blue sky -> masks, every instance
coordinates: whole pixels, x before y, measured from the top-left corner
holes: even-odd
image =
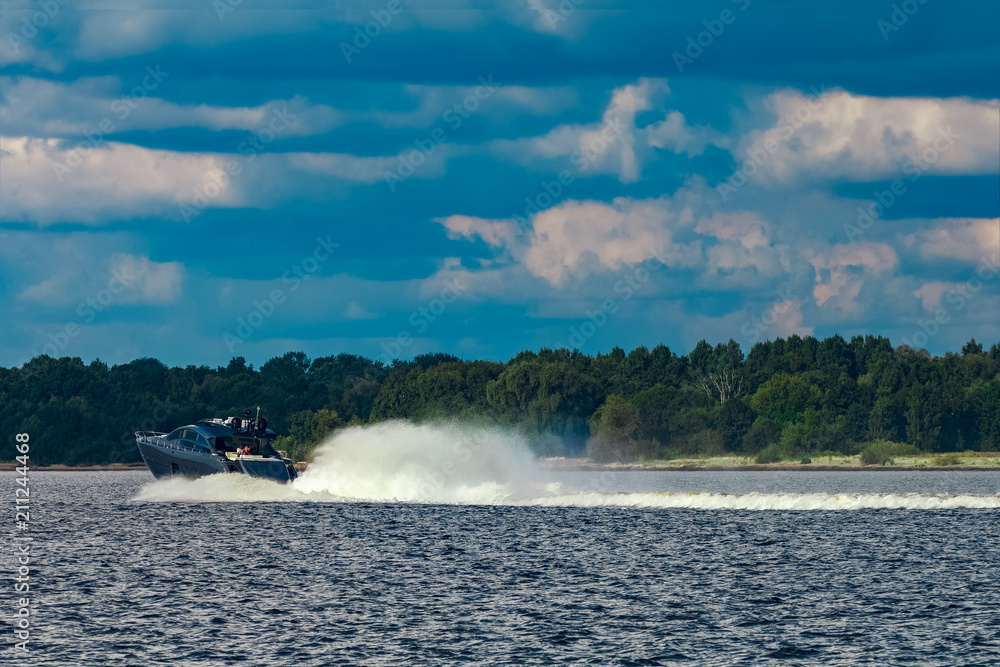
[[[236,354],[258,364],[292,349],[316,356],[350,352],[386,360],[437,351],[504,361],[525,348],[576,347],[587,353],[662,343],[684,354],[699,340],[753,342],[787,335],[880,334],[943,355],[973,337],[988,344],[1000,341],[1000,117],[996,3],[723,1],[702,3],[557,1],[421,3],[403,0],[364,3],[186,2],[87,3],[16,0],[0,10],[0,200],[0,365],[16,366],[41,353],[117,363],[152,356],[171,364],[224,364]]]

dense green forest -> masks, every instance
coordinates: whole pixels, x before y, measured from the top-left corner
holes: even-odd
[[[735,341],[714,346],[702,341],[687,355],[679,356],[663,345],[591,356],[563,349],[522,352],[508,362],[464,361],[447,354],[429,354],[387,365],[348,353],[311,360],[299,351],[275,357],[256,370],[239,356],[224,367],[170,368],[151,358],[111,367],[98,360],[86,365],[78,358],[37,357],[19,368],[0,368],[0,428],[3,459],[14,459],[14,433],[30,433],[32,463],[98,464],[140,460],[132,438],[134,430],[168,430],[204,417],[225,417],[259,405],[293,457],[301,461],[325,435],[343,426],[392,419],[426,420],[456,418],[479,424],[498,424],[526,431],[540,454],[590,456],[597,460],[632,460],[737,453],[756,456],[763,461],[821,452],[857,453],[871,441],[906,443],[923,452],[1000,451],[1000,342],[987,351],[972,339],[959,353],[935,357],[880,337],[793,337],[755,344],[746,356]]]

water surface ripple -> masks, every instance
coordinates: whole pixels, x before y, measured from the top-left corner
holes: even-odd
[[[987,664],[1000,661],[1000,549],[996,509],[864,509],[825,511],[666,508],[660,507],[358,502],[153,502],[134,500],[152,480],[147,473],[33,473],[34,601],[37,610],[30,665],[216,665],[585,664],[638,665],[697,664]],[[604,477],[574,482],[591,493],[930,494],[996,496],[997,475],[826,473],[809,480],[797,474],[645,473]],[[13,474],[3,473],[3,487],[13,496]],[[14,568],[10,547],[3,558],[6,571]]]

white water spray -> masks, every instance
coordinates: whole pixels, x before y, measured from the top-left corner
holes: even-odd
[[[392,420],[367,427],[347,429],[338,433],[319,447],[313,462],[294,484],[296,489],[305,493],[323,493],[351,499],[445,503],[507,504],[558,491],[557,487],[547,484],[545,471],[539,467],[523,437],[499,429],[479,428],[450,423],[416,424]]]
[[[503,429],[474,427],[451,423],[422,424],[394,421],[341,430],[319,446],[314,460],[299,478],[288,486],[235,474],[220,474],[193,480],[175,479],[156,481],[143,488],[135,499],[139,501],[178,502],[346,502],[353,501],[458,504],[646,508],[679,508],[717,510],[823,510],[1000,508],[1000,495],[896,494],[763,493],[732,494],[685,492],[594,493],[564,488],[535,460],[524,437]]]

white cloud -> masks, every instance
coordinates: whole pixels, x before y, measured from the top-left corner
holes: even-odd
[[[532,231],[519,235],[511,220],[490,220],[465,216],[453,216],[437,219],[453,236],[480,237],[493,247],[507,246],[520,263],[531,273],[555,285],[562,284],[571,274],[581,278],[595,271],[614,269],[653,258],[670,266],[692,266],[701,261],[701,249],[697,243],[689,244],[677,242],[674,237],[676,231],[693,227],[694,216],[690,208],[670,199],[640,200],[617,198],[609,203],[571,200],[540,212],[532,218]]]
[[[93,223],[105,220],[109,217],[128,218],[163,214],[166,210],[175,209],[177,203],[191,200],[195,188],[203,185],[211,175],[222,171],[224,159],[218,156],[147,149],[132,145],[110,142],[84,152],[62,150],[57,140],[20,137],[0,137],[0,167],[4,175],[0,182],[0,198],[4,203],[3,220],[28,220],[44,225],[66,221]],[[235,205],[235,189],[227,188],[217,197],[217,204]]]
[[[328,106],[314,104],[300,95],[287,100],[272,100],[257,106],[241,107],[223,107],[204,104],[194,105],[177,104],[154,96],[160,86],[170,87],[170,75],[157,68],[155,77],[148,74],[145,78],[150,87],[126,90],[118,77],[87,77],[68,83],[28,77],[0,77],[3,100],[0,111],[4,118],[4,131],[9,136],[63,137],[83,140],[86,133],[102,135],[130,131],[155,131],[168,128],[195,127],[217,130],[273,131],[277,137],[304,136],[323,133],[346,122],[349,118],[345,113]],[[102,123],[107,129],[99,130]]]
[[[86,253],[72,241],[62,240],[51,249],[57,261],[51,267],[51,275],[41,282],[26,287],[18,293],[17,299],[52,306],[69,306],[87,299],[97,300],[98,305],[105,307],[115,304],[165,304],[175,302],[181,295],[185,273],[183,264],[176,262],[153,262],[148,257],[124,253],[116,253],[106,260],[86,254],[93,251],[92,243],[84,243],[89,248]]]
[[[818,306],[822,306],[828,302],[845,312],[852,313],[857,311],[859,306],[856,300],[867,278],[894,270],[898,263],[897,255],[891,246],[883,243],[852,243],[832,246],[813,256],[809,260],[815,269],[815,283],[813,295]]]
[[[775,303],[770,311],[775,319],[774,324],[769,327],[768,332],[769,337],[787,337],[793,334],[804,336],[814,335],[814,328],[804,326],[802,308],[802,301],[788,300]]]
[[[517,234],[516,224],[511,220],[492,220],[461,215],[453,215],[433,220],[446,228],[451,239],[463,237],[470,238],[478,236],[489,245],[493,247],[510,246],[514,244]]]
[[[663,120],[642,128],[636,126],[636,114],[656,108],[670,92],[666,79],[643,78],[615,90],[598,123],[560,125],[541,136],[512,140],[496,140],[489,145],[489,151],[537,169],[544,160],[559,160],[556,172],[564,168],[587,175],[602,174],[614,175],[623,183],[635,182],[640,178],[643,165],[651,159],[653,147],[694,155],[700,154],[708,144],[722,142],[717,132],[705,127],[689,127],[680,111],[668,111]]]
[[[975,263],[985,258],[994,260],[1000,257],[1000,218],[984,219],[956,218],[933,221],[934,227],[905,236],[904,242],[908,248],[915,245],[924,259],[956,259]]]
[[[21,137],[0,137],[0,197],[5,205],[0,213],[1,220],[31,221],[43,226],[64,222],[80,222],[89,224],[151,216],[182,220],[181,206],[232,207],[268,206],[296,197],[326,195],[337,182],[371,184],[385,179],[387,173],[398,173],[401,165],[411,161],[413,151],[396,156],[361,157],[345,154],[321,153],[252,153],[253,162],[241,155],[173,152],[114,142],[65,147],[58,140]],[[444,172],[448,158],[462,148],[441,146],[412,172],[415,178],[436,178]],[[226,166],[235,165],[232,177],[226,177]]]
[[[745,136],[734,156],[740,161],[756,155],[763,180],[794,181],[804,176],[856,180],[906,177],[922,173],[955,174],[997,174],[1000,133],[996,120],[1000,101],[962,98],[880,98],[832,90],[816,100],[796,91],[771,94],[766,103],[778,119],[774,126],[762,132],[754,132]]]
[[[358,301],[354,300],[349,303],[345,313],[345,317],[350,320],[363,320],[376,319],[380,316],[376,313],[372,313],[366,310]]]
[[[930,312],[934,312],[940,308],[942,298],[945,293],[956,291],[963,283],[936,281],[932,281],[923,284],[919,289],[912,293],[919,298],[924,309]]]
[[[123,302],[132,302],[154,304],[162,304],[174,302],[180,295],[184,276],[184,266],[177,262],[153,262],[149,258],[128,254],[118,254],[111,258],[110,267],[112,276],[119,276],[125,287],[123,294]]]
[[[724,137],[710,128],[702,126],[689,126],[681,113],[677,111],[670,111],[663,120],[649,126],[644,130],[648,145],[659,148],[667,149],[679,154],[683,153],[691,156],[700,155],[709,144],[722,145],[725,141]]]
[[[695,228],[698,233],[709,235],[721,240],[735,241],[748,250],[761,246],[770,245],[772,234],[772,226],[758,214],[754,212],[736,212],[734,213],[722,213],[700,220]]]

